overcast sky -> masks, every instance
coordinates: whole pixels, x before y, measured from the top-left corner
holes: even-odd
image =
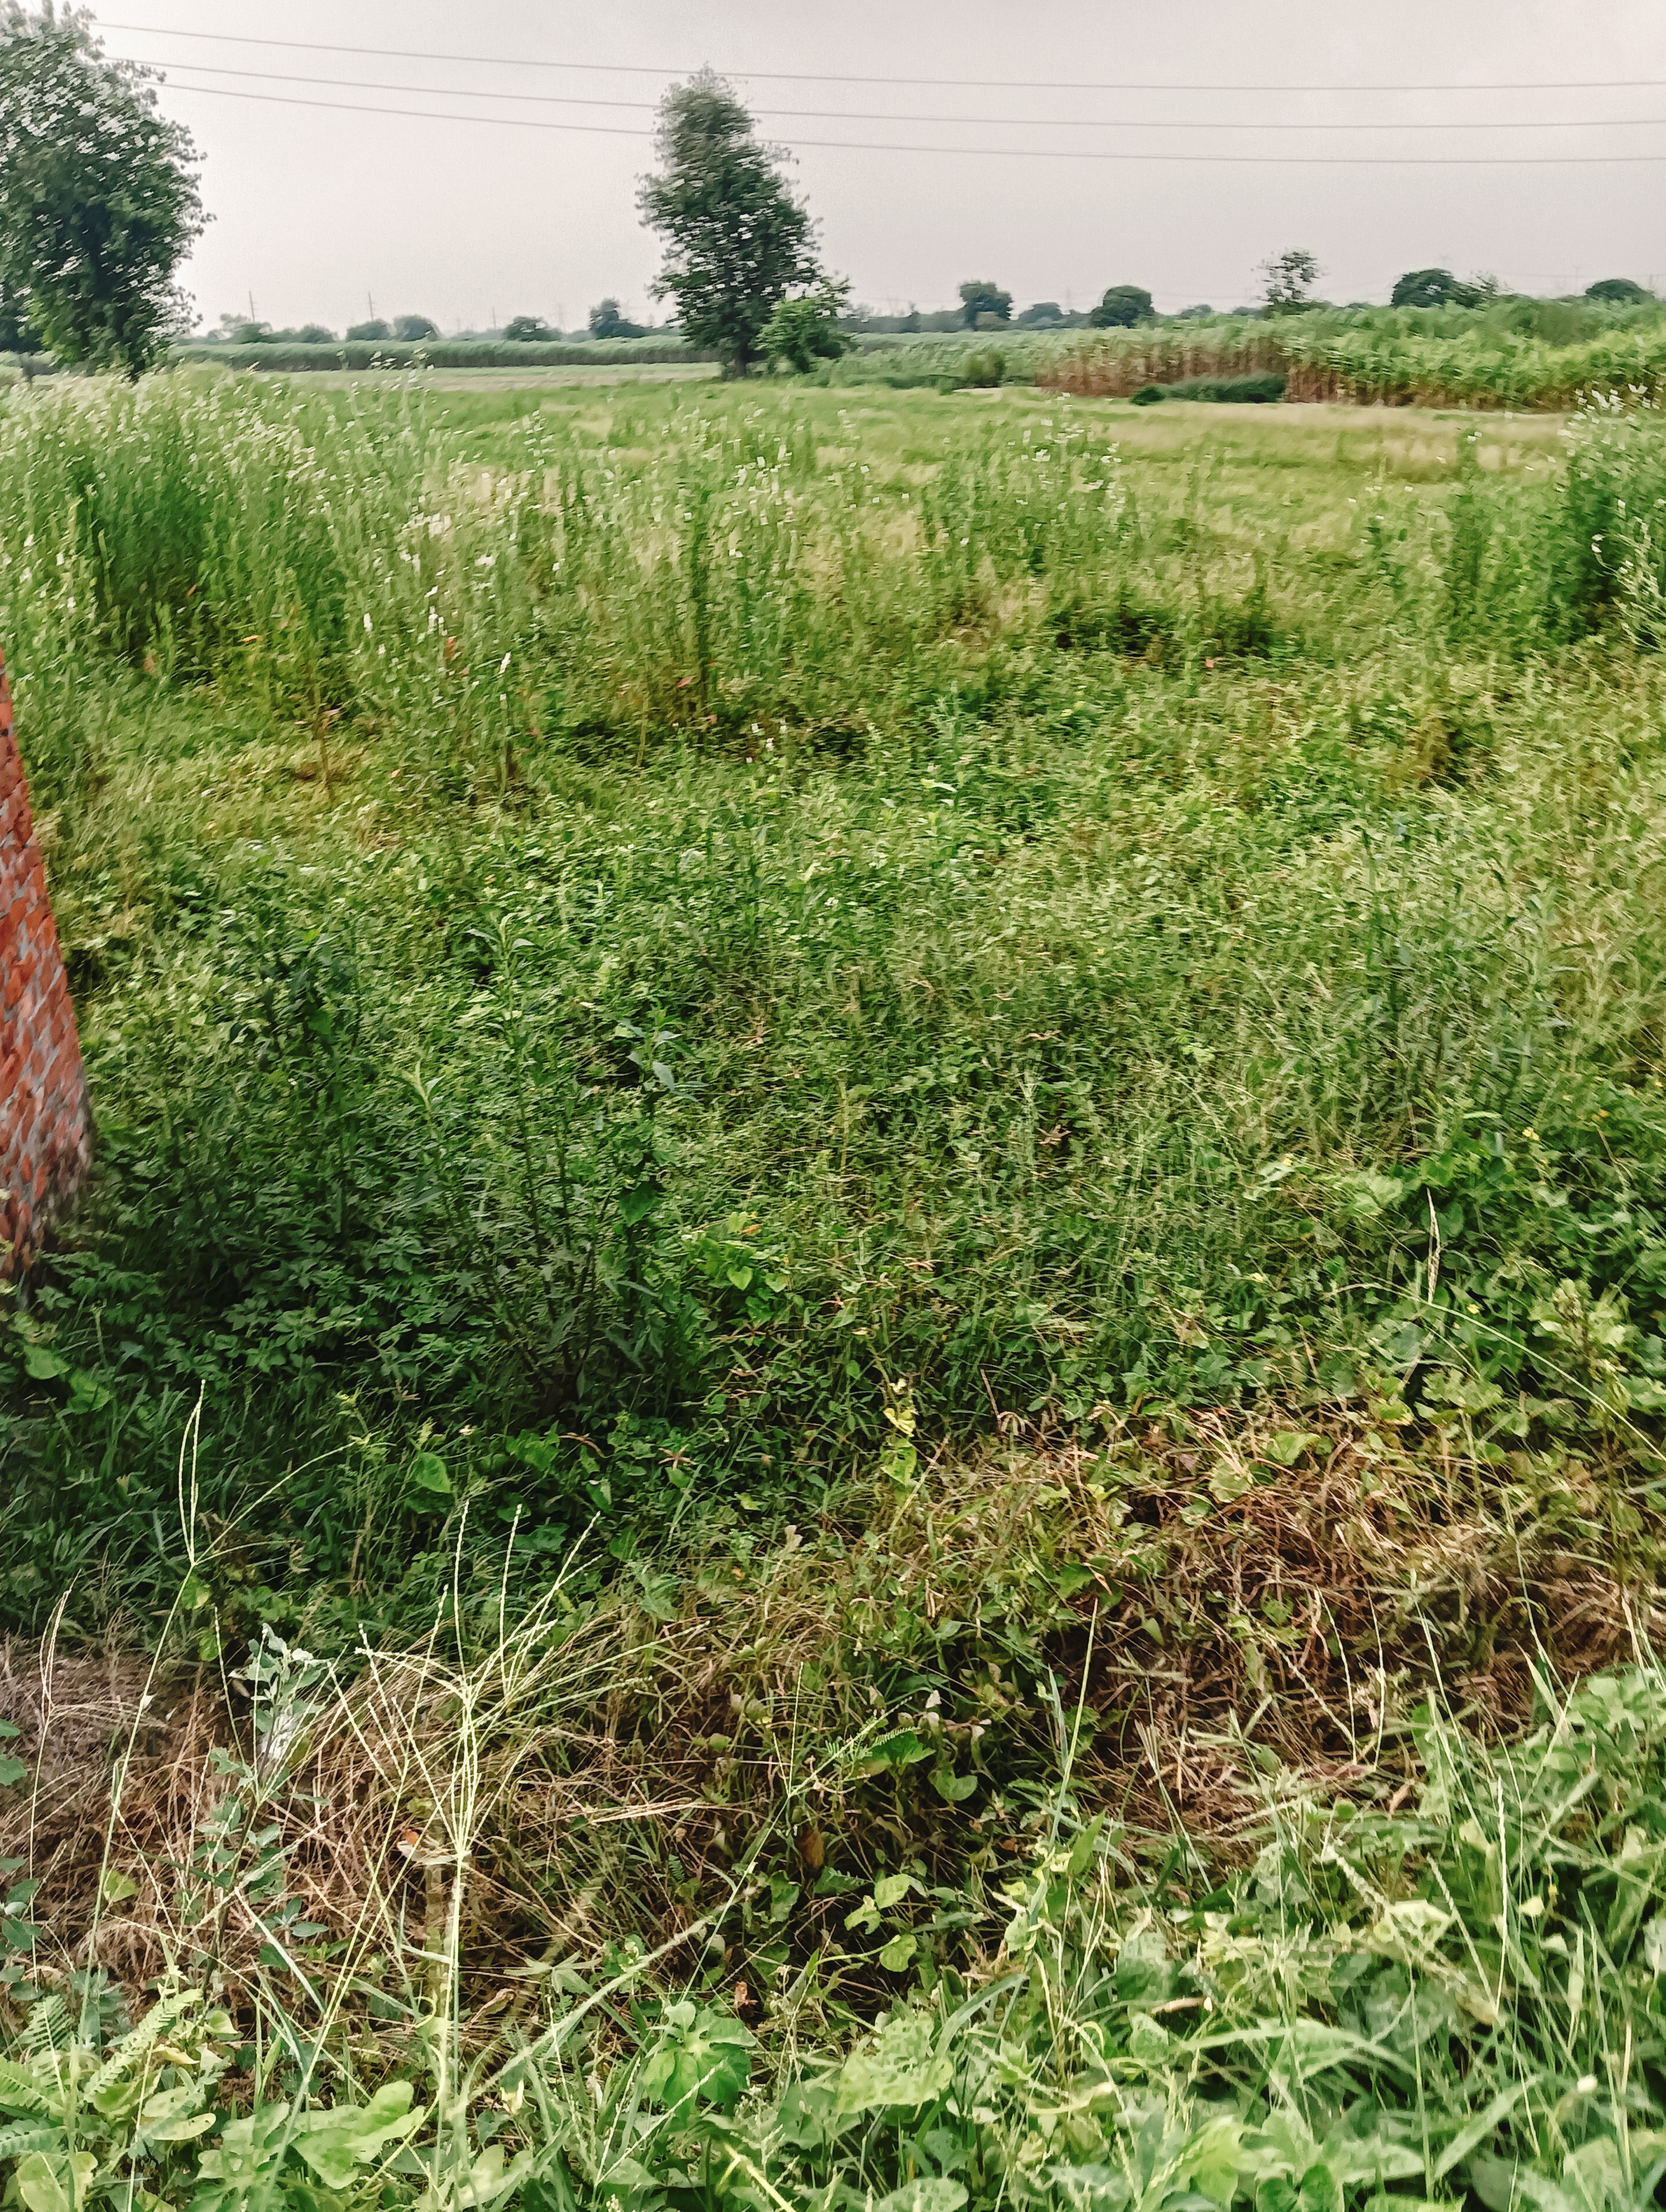
[[[635,216],[635,185],[652,152],[645,134],[663,84],[705,62],[731,75],[771,135],[795,149],[794,180],[819,221],[824,260],[878,310],[952,304],[962,278],[992,277],[1017,298],[1088,305],[1109,283],[1144,284],[1162,308],[1251,300],[1258,261],[1290,245],[1317,252],[1326,297],[1383,299],[1402,270],[1430,264],[1493,271],[1520,289],[1560,292],[1612,273],[1666,279],[1666,121],[1602,129],[1611,119],[1666,118],[1666,7],[1651,0],[1396,0],[1329,8],[1300,0],[108,0],[95,10],[109,49],[165,68],[164,106],[188,123],[204,154],[204,194],[215,218],[185,275],[204,324],[231,310],[279,325],[423,312],[450,330],[534,312],[570,328],[606,293],[645,313],[658,252]],[[327,112],[307,101],[518,118],[512,123]],[[1064,158],[1063,149],[1190,157],[1181,161]],[[1456,92],[1366,90],[1411,83],[1477,88]],[[1659,161],[1576,161],[1575,156],[1646,154]],[[348,46],[453,59],[341,52]],[[1461,154],[1488,166],[1436,164]]]

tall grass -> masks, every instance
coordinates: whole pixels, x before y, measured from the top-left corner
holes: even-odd
[[[1657,396],[1666,374],[1666,331],[1657,311],[1569,309],[1560,328],[1496,308],[1476,311],[1359,310],[1267,320],[1238,319],[1097,334],[1056,342],[1034,370],[1038,384],[1082,395],[1127,397],[1147,384],[1268,373],[1285,375],[1287,398],[1295,401],[1568,411],[1592,395]]]
[[[1537,1438],[1600,1393],[1599,1437],[1651,1413],[1665,1385],[1659,1039],[1661,767],[1640,565],[1611,588],[1590,544],[1591,486],[1652,483],[1653,432],[1594,416],[1565,483],[1520,482],[1479,464],[1426,492],[1324,459],[1298,508],[1288,448],[1227,443],[1139,468],[1074,402],[893,398],[895,434],[831,392],[534,415],[478,442],[419,392],[375,401],[179,380],[25,399],[0,424],[1,602],[101,1119],[101,1179],[81,1235],[4,1342],[27,1451],[4,1510],[9,1607],[34,1618],[70,1571],[94,1614],[123,1578],[167,1572],[147,1503],[167,1492],[180,1407],[210,1394],[215,1510],[280,1476],[305,1541],[262,1585],[352,1584],[380,1476],[332,1472],[365,1435],[466,1470],[529,1444],[556,1521],[600,1480],[604,1510],[660,1529],[681,1510],[661,1468],[791,1497],[879,1451],[903,1402],[921,1437],[966,1443],[1000,1416],[1091,1422],[1097,1407],[1482,1389]],[[1546,580],[1561,561],[1598,562],[1585,597]],[[399,1506],[392,1546],[420,1553],[424,1522]]]

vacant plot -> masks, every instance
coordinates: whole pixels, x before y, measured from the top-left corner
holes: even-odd
[[[1647,419],[1128,404],[1030,391],[591,387],[581,368],[535,390],[201,378],[13,394],[0,423],[0,613],[100,1127],[95,1185],[3,1331],[0,1846],[15,1863],[0,1984],[38,2023],[0,2088],[28,2179],[143,2173],[153,2195],[246,2185],[337,2202],[804,2205],[1325,2208],[1395,2199],[1592,2212],[1643,2201],[1666,2153],[1659,2033],[1666,1696],[1655,1669],[1666,1366],[1666,794],[1660,435]],[[92,2105],[57,2087],[75,2044],[104,2053]],[[159,1974],[164,2009],[131,2045],[111,2042]]]

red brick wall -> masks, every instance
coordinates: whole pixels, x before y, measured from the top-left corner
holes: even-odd
[[[90,1154],[90,1118],[78,1039],[13,724],[9,688],[0,662],[0,1277],[27,1267],[55,1210],[73,1194],[86,1171]]]

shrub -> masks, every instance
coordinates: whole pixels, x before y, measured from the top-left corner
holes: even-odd
[[[405,342],[419,342],[440,336],[438,325],[429,317],[415,314],[405,314],[395,319],[392,334],[396,339]]]
[[[964,362],[961,377],[962,386],[969,388],[991,388],[1000,386],[1005,379],[1006,363],[1005,354],[992,349],[970,355]]]
[[[762,351],[771,367],[807,374],[818,362],[838,360],[854,343],[838,330],[837,321],[842,302],[839,291],[824,287],[818,292],[778,302],[761,335]]]
[[[349,326],[345,335],[349,341],[375,343],[391,338],[392,334],[390,325],[383,319],[373,319]]]
[[[517,343],[545,343],[552,342],[557,335],[537,315],[524,314],[514,317],[502,333],[506,341]]]

